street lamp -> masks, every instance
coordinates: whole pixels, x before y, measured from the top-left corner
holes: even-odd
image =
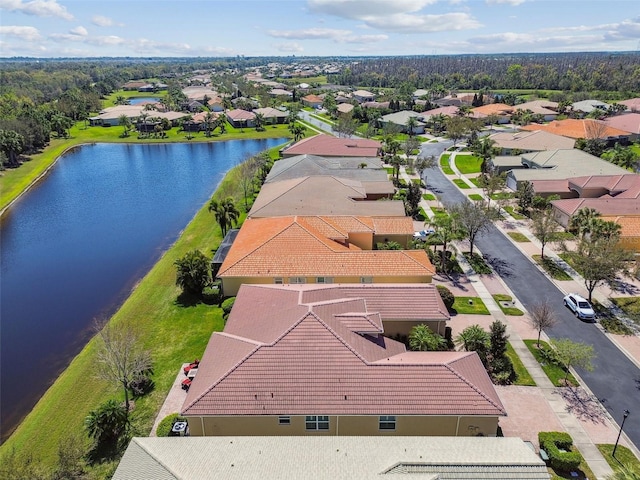
[[[619,433],[611,456],[615,458],[615,454],[618,444],[624,425],[625,422],[630,413],[629,410],[625,410],[623,414],[623,420],[620,426]]]

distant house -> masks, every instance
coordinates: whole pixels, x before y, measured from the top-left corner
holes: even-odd
[[[347,115],[353,111],[354,107],[355,106],[349,103],[341,103],[337,105],[337,113],[341,115]]]
[[[408,217],[384,220],[377,224],[374,218],[368,224],[355,217],[343,216],[294,216],[271,218],[250,218],[245,221],[217,274],[225,296],[235,296],[242,284],[358,283],[431,283],[435,270],[424,250],[372,250],[361,248],[372,246],[377,237],[379,242],[392,241],[407,242],[408,230],[413,231],[413,226],[407,223]]]
[[[421,89],[416,89],[412,94],[413,99],[419,99],[430,95],[430,91],[429,90]]]
[[[459,111],[459,106],[443,106],[445,107],[440,107],[423,112],[421,115],[425,122],[429,121],[435,116],[439,115],[443,115],[449,117],[457,116]]]
[[[375,99],[375,94],[365,90],[357,90],[352,93],[353,98],[357,100],[359,104],[360,103],[372,101],[376,100]]]
[[[224,100],[221,98],[216,96],[211,98],[207,101],[207,106],[211,112],[220,112],[224,111]]]
[[[379,141],[367,139],[361,139],[339,138],[323,134],[319,134],[314,136],[303,139],[286,148],[281,152],[284,157],[307,154],[331,157],[337,156],[342,157],[374,157],[378,156],[382,145]]]
[[[210,87],[202,86],[191,86],[183,88],[182,93],[186,96],[189,101],[197,101],[201,103],[205,102],[205,99],[210,99],[214,98],[219,97],[218,93]]]
[[[264,108],[257,108],[253,110],[253,114],[262,114],[265,120],[269,124],[281,124],[285,123],[288,117],[287,113],[277,109],[270,107],[266,107]]]
[[[556,119],[558,115],[557,109],[559,103],[545,100],[536,100],[520,104],[513,106],[514,110],[530,111],[532,113],[536,115],[542,115],[544,121],[552,121]]]
[[[607,103],[597,100],[590,99],[572,103],[571,107],[574,112],[580,112],[584,114],[591,114],[594,110],[601,111],[603,114],[607,112],[611,105]]]
[[[640,113],[631,112],[606,118],[604,121],[608,126],[618,130],[626,131],[631,133],[630,138],[629,136],[630,141],[634,141],[640,137]]]
[[[323,102],[323,99],[317,95],[311,94],[305,96],[301,99],[303,104],[306,106],[310,107],[315,108],[322,106]]]
[[[622,105],[625,105],[629,111],[637,113],[640,113],[640,98],[633,98],[627,100],[619,101],[618,103]]]
[[[280,96],[285,97],[292,97],[294,94],[290,91],[285,90],[281,88],[274,88],[269,91],[269,95],[271,96],[278,97]]]
[[[255,127],[255,113],[239,109],[235,109],[226,111],[226,117],[230,124],[236,128]]]
[[[525,153],[536,151],[573,149],[575,145],[575,140],[568,137],[557,135],[540,130],[535,131],[507,132],[501,132],[491,135],[490,138],[495,142],[494,147],[501,150],[500,155],[510,155],[514,152]]]
[[[360,105],[364,108],[388,109],[391,102],[387,101],[383,102],[372,101],[368,101],[370,102],[365,102]]]
[[[138,90],[138,88],[143,87],[148,84],[148,82],[142,81],[130,81],[125,83],[122,87],[123,90],[128,91]]]
[[[511,116],[514,111],[514,107],[505,104],[497,103],[489,104],[478,107],[472,108],[472,118],[485,119],[492,116],[496,116],[498,120],[498,123],[503,124],[511,122]]]
[[[414,118],[416,123],[412,130],[412,134],[422,134],[425,130],[425,124],[422,120],[422,114],[406,110],[396,112],[382,116],[379,120],[381,124],[393,124],[400,128],[402,132],[409,133],[409,128],[407,125],[410,118]]]
[[[599,120],[589,119],[566,119],[553,121],[548,124],[533,124],[520,127],[521,130],[528,131],[533,131],[540,130],[559,135],[575,139],[592,139],[597,138],[606,141],[611,144],[617,142],[628,142],[632,134],[630,132],[611,127]]]

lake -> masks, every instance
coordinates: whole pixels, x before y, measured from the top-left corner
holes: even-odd
[[[133,287],[149,270],[211,196],[226,172],[249,156],[282,143],[286,139],[268,139],[189,144],[102,144],[82,146],[61,157],[44,180],[28,192],[3,215],[0,225],[0,317],[2,321],[0,344],[0,420],[3,442],[92,335],[93,320],[110,317],[126,298]]]

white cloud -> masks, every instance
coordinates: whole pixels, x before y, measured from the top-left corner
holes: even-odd
[[[482,25],[472,17],[466,13],[450,13],[439,15],[420,15],[398,14],[385,18],[370,18],[364,20],[371,26],[384,30],[399,33],[426,33],[457,30],[467,30],[481,27]]]
[[[266,33],[275,38],[282,38],[300,40],[331,40],[337,43],[369,43],[376,42],[388,39],[388,36],[383,34],[375,35],[354,35],[352,31],[347,30],[320,28],[312,28],[301,30],[271,30]]]
[[[58,4],[56,0],[34,0],[25,2],[22,0],[0,0],[0,7],[9,11],[14,11],[36,16],[41,17],[58,17],[68,20],[72,20],[74,17],[67,11],[66,7]]]
[[[39,40],[41,37],[39,32],[36,28],[29,26],[0,26],[0,35],[8,37],[12,37],[17,38],[21,40],[31,42]]]
[[[290,43],[286,43],[276,44],[275,47],[279,52],[288,53],[300,53],[304,51],[304,48],[296,42],[288,42]]]
[[[91,20],[94,25],[102,27],[117,26],[121,27],[125,25],[121,23],[117,23],[112,19],[108,17],[100,15],[94,15]]]
[[[514,6],[517,6],[525,2],[527,0],[486,0],[486,3],[490,5],[506,4]]]
[[[88,32],[85,27],[79,26],[75,28],[74,28],[69,31],[70,34],[81,36],[87,36],[88,34]]]
[[[313,11],[350,19],[363,19],[364,16],[373,17],[383,17],[399,13],[405,13],[418,12],[427,6],[437,2],[437,0],[330,0],[309,0],[308,5]]]

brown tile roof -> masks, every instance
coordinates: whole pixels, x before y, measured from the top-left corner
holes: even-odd
[[[634,215],[640,215],[640,201],[638,197],[634,198],[623,198],[606,196],[598,198],[584,198],[556,200],[551,202],[554,207],[567,214],[572,215],[579,210],[583,208],[592,208],[596,210],[603,216]]]
[[[564,120],[556,120],[544,125],[538,124],[532,124],[520,127],[521,130],[530,131],[541,130],[560,135],[576,139],[581,138],[592,138],[595,134],[599,134],[599,138],[620,137],[625,137],[629,135],[629,132],[610,127],[600,121],[591,119],[566,119]]]
[[[635,190],[636,187],[640,187],[640,175],[636,174],[629,174],[625,175],[595,175],[575,177],[569,179],[569,185],[582,189],[602,189],[607,190],[610,195],[617,195],[631,189]]]
[[[311,103],[322,103],[323,101],[323,99],[317,95],[313,94],[310,94],[303,97],[302,100]]]
[[[555,194],[566,193],[570,192],[568,181],[565,179],[561,179],[559,180],[533,180],[529,183],[531,183],[536,194],[544,193],[547,194]]]
[[[287,156],[307,154],[326,156],[339,156],[376,157],[381,146],[380,142],[374,140],[364,139],[351,139],[334,137],[322,134],[319,134],[314,136],[306,138],[292,145],[283,151],[283,154]]]
[[[628,113],[624,114],[618,115],[605,119],[605,123],[611,127],[636,134],[640,134],[640,113]]]
[[[429,117],[441,114],[447,116],[454,116],[458,114],[459,108],[458,106],[452,106],[447,106],[441,107],[423,112],[422,115],[425,118],[429,118]]]
[[[473,108],[472,111],[476,115],[484,117],[484,116],[495,115],[510,115],[514,111],[514,107],[506,104],[498,103],[493,104],[489,104],[478,107]]]
[[[234,121],[243,120],[253,120],[255,117],[255,113],[239,109],[235,109],[233,110],[229,110],[225,113],[230,119]]]
[[[477,354],[468,352],[406,352],[403,344],[383,337],[363,336],[350,329],[377,328],[377,317],[362,299],[332,299],[311,304],[303,302],[295,289],[244,285],[239,292],[224,333],[213,333],[181,411],[187,415],[279,415],[311,414],[376,415],[385,414],[408,415],[506,415],[505,410]]]
[[[629,110],[634,111],[640,111],[640,98],[634,98],[626,100],[622,101],[619,101],[618,103],[626,106]]]
[[[345,276],[402,277],[430,277],[436,272],[424,250],[408,250],[364,251],[352,244],[342,244],[327,237],[319,230],[339,235],[339,229],[314,228],[315,221],[310,222],[298,217],[279,217],[275,218],[247,219],[240,230],[218,273],[218,277],[280,277],[303,276],[326,276],[338,279]]]
[[[612,221],[619,224],[621,227],[621,237],[640,237],[640,216],[613,216],[609,217],[603,216],[602,219],[608,221]]]

